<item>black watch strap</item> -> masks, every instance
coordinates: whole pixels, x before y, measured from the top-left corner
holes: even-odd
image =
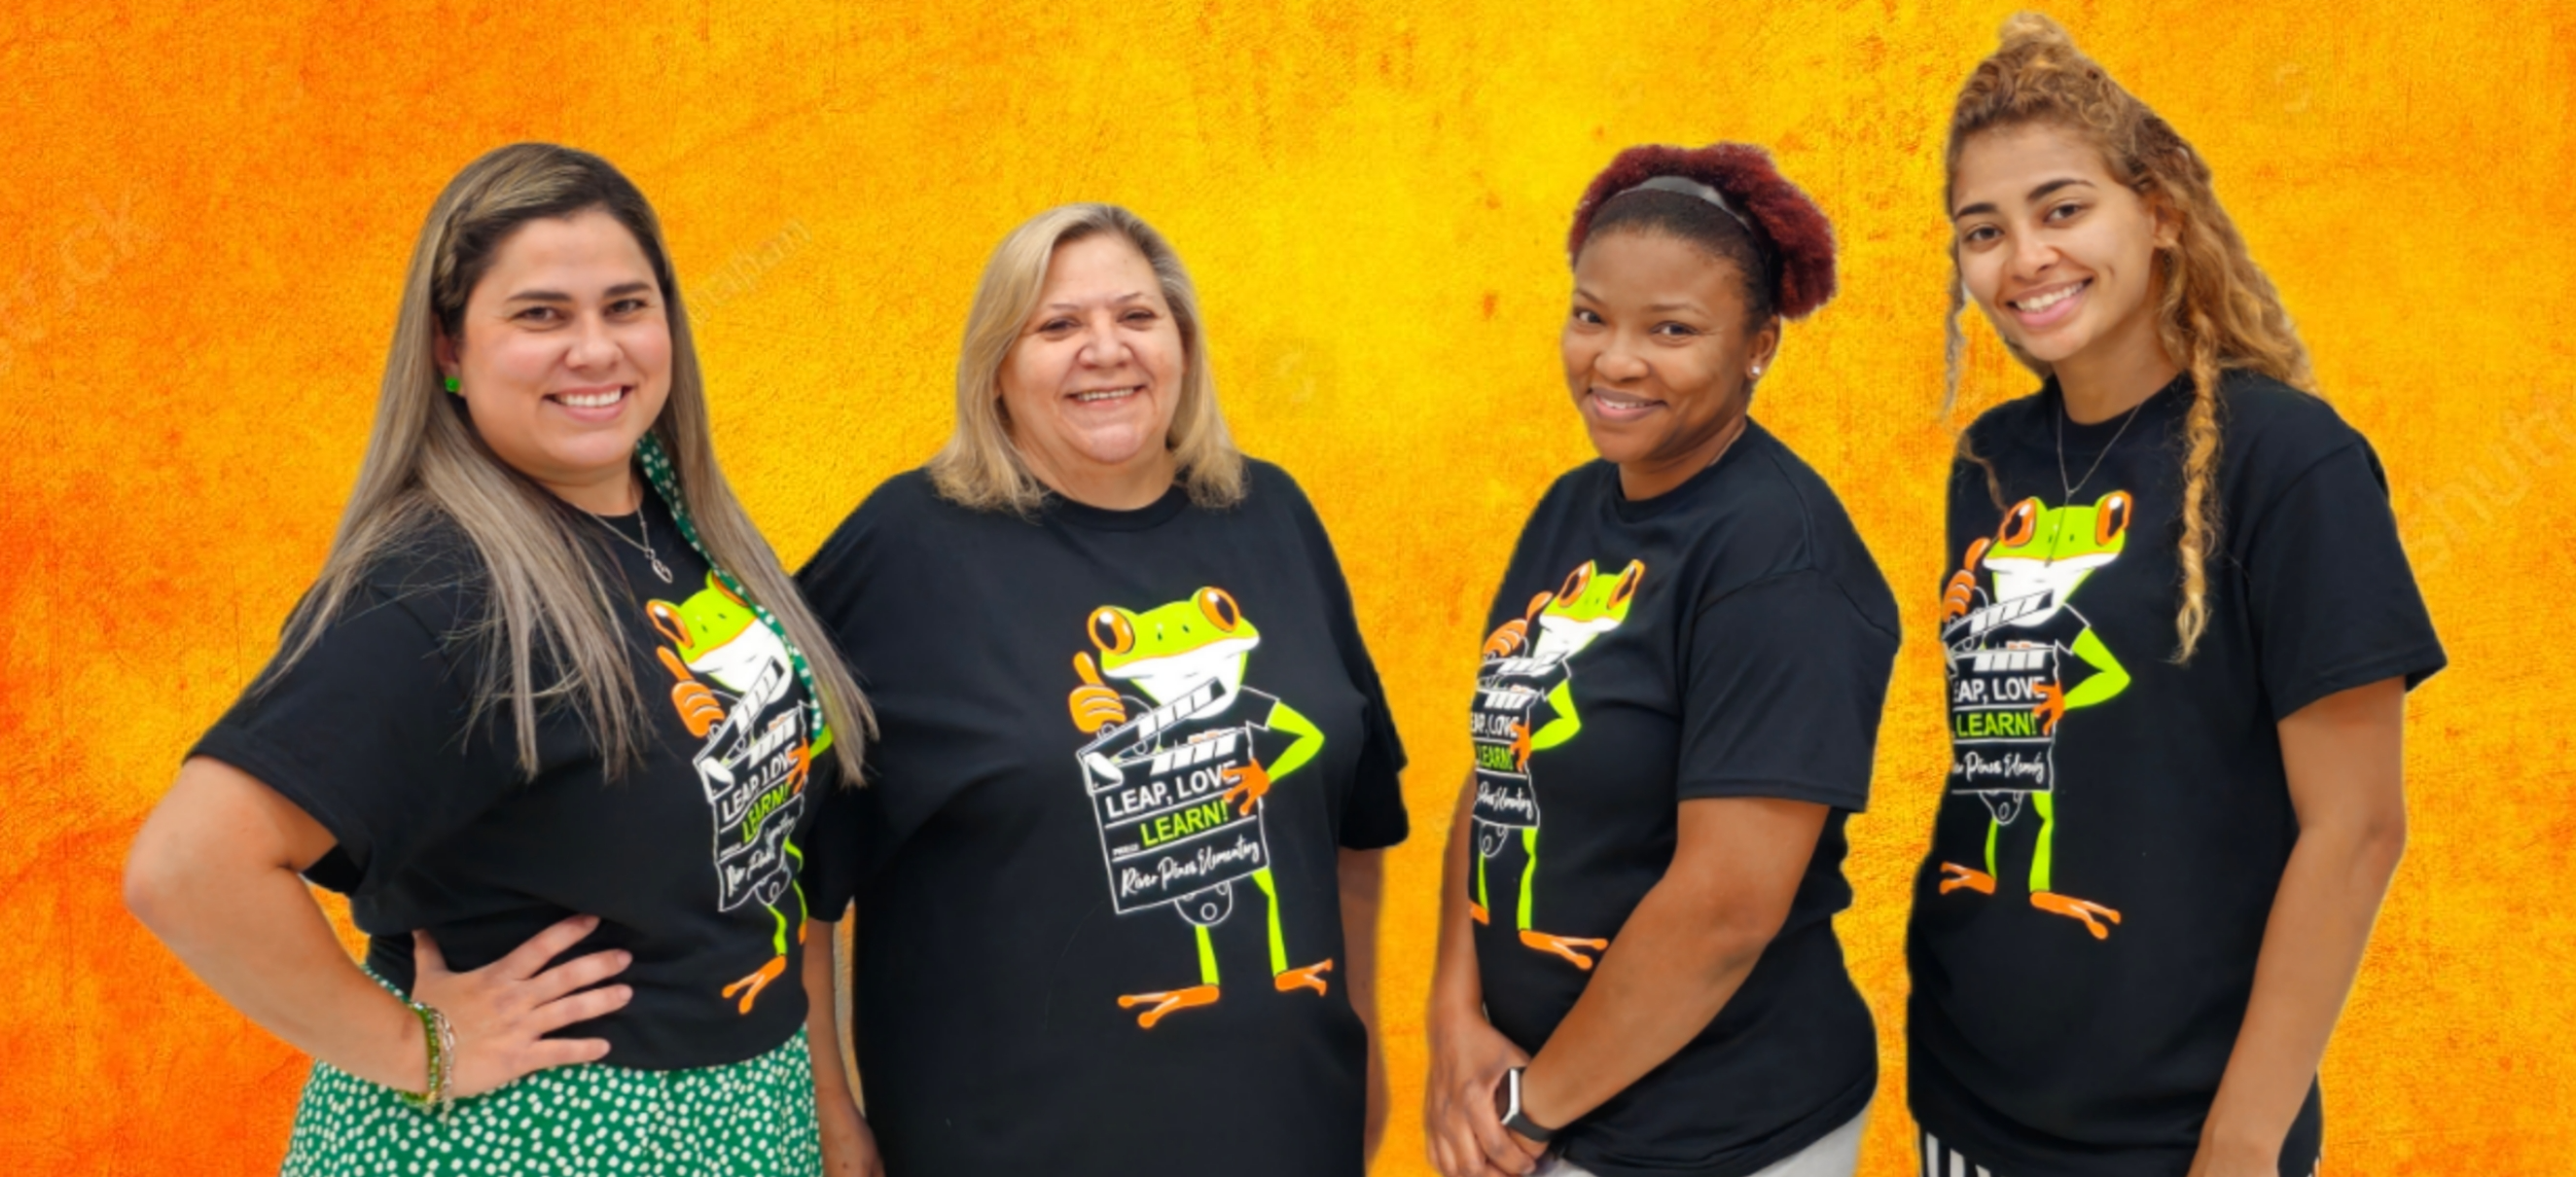
[[[1497,1088],[1497,1114],[1503,1126],[1537,1143],[1548,1143],[1555,1134],[1554,1130],[1540,1126],[1527,1115],[1523,1100],[1523,1078],[1525,1067],[1513,1067],[1508,1070]]]

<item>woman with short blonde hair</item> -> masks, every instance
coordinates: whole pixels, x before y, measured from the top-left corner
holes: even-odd
[[[1177,255],[1159,232],[1120,206],[1084,202],[1049,210],[1018,227],[997,247],[988,262],[969,313],[957,369],[956,423],[950,439],[928,466],[934,484],[946,498],[978,509],[1034,510],[1046,492],[1012,440],[1009,417],[998,395],[1001,371],[1043,291],[1049,259],[1057,247],[1093,235],[1113,235],[1131,245],[1148,264],[1171,311],[1186,362],[1166,443],[1193,502],[1210,507],[1230,506],[1244,496],[1244,462],[1231,437],[1216,395],[1195,288]]]
[[[1380,852],[1407,833],[1398,776],[1404,758],[1332,547],[1311,505],[1284,471],[1235,452],[1218,406],[1189,276],[1163,237],[1122,208],[1078,204],[1040,214],[1009,234],[986,267],[960,350],[956,436],[927,466],[877,487],[798,577],[871,692],[883,724],[868,789],[846,796],[813,843],[818,916],[857,901],[854,1042],[877,1142],[894,1173],[1360,1175],[1384,1099],[1370,1033]]]

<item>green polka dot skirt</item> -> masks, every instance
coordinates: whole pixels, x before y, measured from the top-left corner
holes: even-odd
[[[650,1071],[590,1063],[536,1072],[502,1088],[455,1102],[441,1114],[410,1107],[394,1091],[317,1062],[302,1094],[282,1172],[287,1177],[494,1175],[502,1174],[765,1177],[819,1177],[821,1157],[806,1036],[803,1030],[766,1054],[736,1064],[691,1070]]]

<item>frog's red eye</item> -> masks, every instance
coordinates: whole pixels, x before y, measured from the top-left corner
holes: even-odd
[[[1594,564],[1589,561],[1570,572],[1556,595],[1560,601],[1572,601],[1579,597],[1588,587],[1595,574]]]
[[[647,612],[658,632],[675,646],[685,649],[692,645],[690,632],[685,620],[678,611],[665,602],[653,601],[648,603]]]
[[[1104,654],[1122,655],[1133,649],[1135,638],[1133,627],[1126,613],[1112,607],[1102,607],[1091,615],[1089,626],[1091,640]]]
[[[1204,615],[1222,632],[1232,632],[1242,623],[1242,616],[1237,602],[1222,588],[1208,587],[1199,591],[1196,600]]]
[[[2097,547],[2106,547],[2124,534],[2131,520],[2132,510],[2132,499],[2125,491],[2114,491],[2105,496],[2097,505],[2095,523],[2095,541]]]
[[[2035,536],[2036,524],[2041,507],[2037,498],[2027,498],[2018,503],[2008,512],[1999,529],[1997,547],[2020,547],[2029,544]]]
[[[1642,561],[1632,559],[1613,588],[1607,603],[1608,608],[1615,610],[1623,606],[1638,589],[1645,571]]]

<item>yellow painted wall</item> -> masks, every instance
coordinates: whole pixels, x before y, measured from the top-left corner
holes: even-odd
[[[1873,811],[1851,824],[1857,905],[1839,924],[1888,1048],[1865,1172],[1908,1172],[1899,1044],[1905,891],[1944,768],[1934,645],[1945,424],[1936,417],[1944,279],[1937,132],[1956,86],[2008,8],[1868,0],[1786,4],[1450,5],[1399,16],[1362,3],[935,4],[468,7],[219,0],[119,13],[71,0],[21,0],[0,41],[0,789],[0,1150],[12,1172],[273,1172],[304,1061],[217,1002],[121,910],[122,851],[187,745],[263,662],[279,622],[316,567],[357,462],[407,249],[436,187],[486,147],[536,137],[602,151],[657,201],[697,310],[727,468],[781,551],[799,561],[875,481],[924,459],[945,432],[954,343],[980,260],[1004,230],[1038,208],[1078,198],[1126,202],[1169,233],[1201,280],[1224,399],[1245,447],[1298,475],[1332,527],[1416,763],[1407,785],[1421,831],[1392,858],[1384,952],[1397,1110],[1381,1173],[1420,1173],[1421,1029],[1442,812],[1467,757],[1460,719],[1484,606],[1523,514],[1552,475],[1589,455],[1555,371],[1566,214],[1586,179],[1622,145],[1736,138],[1768,143],[1840,227],[1845,294],[1790,335],[1759,415],[1838,487],[1908,609]],[[2207,1],[2058,9],[2082,42],[2196,142],[2304,330],[2331,398],[2378,446],[2452,666],[2410,704],[2411,849],[2327,1066],[2330,1172],[2540,1173],[2576,1165],[2576,1034],[2571,702],[2553,667],[2576,652],[2549,593],[2570,582],[2576,391],[2576,237],[2566,225],[2576,14],[2568,0],[2434,7],[2380,0],[2259,10]],[[1970,409],[2026,390],[1980,325]]]

